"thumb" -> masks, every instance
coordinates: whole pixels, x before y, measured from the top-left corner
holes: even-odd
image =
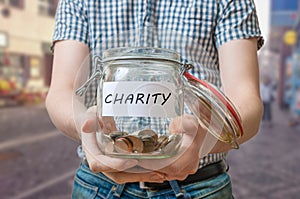
[[[88,118],[83,122],[81,129],[81,132],[86,133],[92,133],[96,132],[98,128],[98,124],[97,124],[98,122],[96,116],[92,116]]]
[[[198,128],[198,124],[199,126],[197,119],[192,115],[185,114],[185,115],[178,117],[177,117],[173,120],[172,121],[169,126],[169,130],[170,134],[182,134],[180,133],[189,134],[194,134],[194,132],[196,132]]]
[[[96,110],[96,106],[91,106],[93,107],[88,108],[85,113],[81,115],[81,126],[80,128],[81,132],[86,133],[92,133],[97,131],[99,127],[100,122],[97,118]]]

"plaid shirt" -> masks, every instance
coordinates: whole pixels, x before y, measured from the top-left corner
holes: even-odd
[[[124,1],[118,0],[95,0],[91,1],[85,0],[60,0],[56,16],[56,23],[53,37],[53,41],[62,40],[74,40],[82,42],[88,45],[92,53],[99,55],[106,49],[114,47],[141,46],[148,46],[157,47],[175,50],[179,52],[184,62],[192,62],[195,67],[190,72],[198,78],[207,80],[217,86],[221,86],[218,61],[218,55],[217,51],[218,47],[227,42],[233,40],[254,37],[258,37],[258,49],[263,45],[263,39],[261,35],[257,18],[255,6],[253,0],[158,0],[154,1],[148,0],[128,0]],[[211,154],[201,160],[200,165],[201,166],[226,158],[226,153],[220,153],[218,154]],[[94,97],[95,88],[91,88],[89,97]]]

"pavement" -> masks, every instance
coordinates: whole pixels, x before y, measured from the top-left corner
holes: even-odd
[[[245,144],[241,145],[240,149],[229,153],[228,161],[230,165],[229,175],[231,175],[233,186],[234,197],[238,199],[294,199],[299,198],[300,185],[300,166],[299,168],[300,156],[299,150],[300,144],[300,125],[293,128],[287,126],[291,117],[289,112],[280,110],[274,103],[273,108],[273,116],[272,127],[263,123],[258,134]]]
[[[76,155],[76,148],[78,144],[74,141],[62,135],[52,124],[43,105],[1,108],[0,109],[0,199],[67,199],[71,198],[72,180],[79,161]],[[232,179],[234,195],[235,199],[294,199],[299,198],[300,186],[300,168],[298,165],[300,158],[299,148],[300,144],[300,126],[292,128],[288,126],[290,115],[287,111],[282,111],[274,103],[273,114],[274,118],[272,127],[262,124],[258,134],[252,139],[243,145],[237,150],[233,150],[229,153],[228,160],[230,167],[229,173]]]
[[[0,199],[66,199],[71,198],[70,195],[72,187],[72,181],[75,171],[79,164],[79,160],[76,153],[76,148],[78,143],[64,136],[54,127],[47,113],[43,104],[40,105],[18,106],[0,109],[0,195]]]

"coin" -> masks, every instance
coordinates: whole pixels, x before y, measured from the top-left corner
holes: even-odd
[[[159,136],[155,147],[155,150],[158,150],[164,148],[167,143],[168,143],[168,136],[164,135],[160,135],[162,136]]]
[[[124,136],[128,134],[127,132],[119,131],[113,131],[115,132],[111,132],[109,135],[111,139],[115,140],[116,138]]]
[[[156,143],[158,139],[158,136],[156,132],[150,129],[144,129],[140,131],[139,130],[138,136],[142,137],[147,135],[148,136],[154,137],[153,138]]]
[[[118,137],[114,142],[114,148],[116,152],[121,153],[125,153],[132,152],[132,143],[127,139],[123,137]]]
[[[132,135],[127,135],[123,137],[125,138],[131,142],[132,146],[132,151],[137,153],[141,153],[143,152],[143,148],[144,148],[143,142],[139,137]]]
[[[143,143],[143,153],[149,153],[154,151],[155,149],[156,142],[155,141],[153,137],[152,136],[144,135],[146,136],[142,136],[141,139]]]
[[[170,136],[167,143],[164,147],[164,152],[167,153],[175,152],[178,149],[182,136],[178,134],[174,134]]]

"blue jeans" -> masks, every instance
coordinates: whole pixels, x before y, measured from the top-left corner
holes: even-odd
[[[140,188],[138,183],[121,184],[121,185],[114,182],[101,173],[93,173],[86,164],[82,164],[77,171],[75,176],[72,195],[72,199],[108,199],[123,198],[127,199],[148,198],[154,199],[179,198],[195,198],[216,199],[233,199],[232,193],[231,182],[228,174],[224,173],[216,177],[205,180],[200,182],[194,183],[180,187],[176,181],[171,181],[171,185],[172,189],[155,190],[143,189]]]

